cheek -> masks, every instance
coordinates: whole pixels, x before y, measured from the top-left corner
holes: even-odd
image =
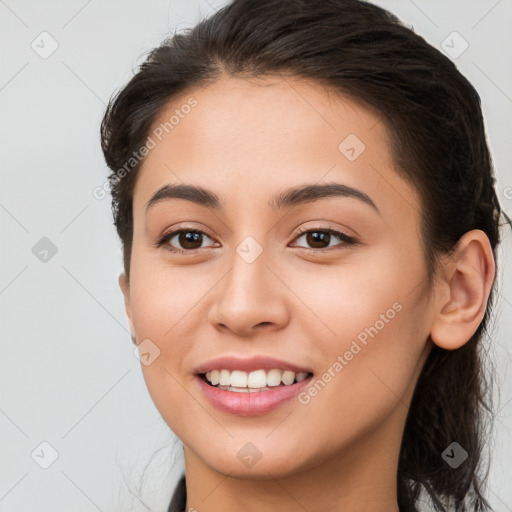
[[[190,314],[201,299],[214,284],[214,280],[191,266],[174,267],[165,263],[163,258],[155,259],[143,254],[139,256],[135,251],[132,259],[131,290],[131,300],[132,318],[138,337],[153,338],[162,342],[173,337],[173,333],[180,330],[182,323],[190,320]]]
[[[423,275],[421,260],[415,257],[408,259],[404,257],[405,252],[391,245],[374,250],[364,249],[349,256],[336,265],[316,266],[312,264],[299,273],[293,269],[287,272],[285,279],[301,301],[296,303],[298,308],[305,311],[305,304],[313,314],[301,314],[298,318],[298,322],[315,323],[317,338],[320,333],[322,338],[342,341],[356,337],[366,329],[376,323],[379,331],[383,328],[383,321],[387,330],[389,324],[386,320],[395,318],[397,311],[411,300],[414,283],[420,283]],[[337,348],[336,342],[330,344]]]
[[[132,256],[131,279],[131,315],[138,343],[148,343],[152,364],[140,364],[149,393],[163,416],[168,408],[175,409],[182,401],[186,402],[187,398],[179,382],[191,375],[184,375],[182,362],[190,348],[192,341],[184,331],[182,326],[189,325],[193,309],[205,292],[200,286],[191,286],[191,277],[182,269],[173,269],[168,266],[163,267],[134,251]]]
[[[412,251],[400,253],[392,248],[380,251],[370,258],[350,265],[335,267],[321,267],[311,272],[307,281],[294,280],[293,288],[315,315],[305,315],[297,320],[322,353],[324,366],[318,387],[323,397],[310,402],[335,404],[332,410],[341,422],[346,411],[364,416],[366,422],[393,405],[408,387],[425,344],[428,333],[425,316],[428,298],[421,284],[424,278],[424,271],[419,253],[407,260],[403,254],[413,255]]]
[[[359,334],[355,336],[344,335],[342,322],[339,323],[338,336],[334,342],[328,338],[321,340],[320,348],[323,352],[325,362],[322,371],[300,397],[303,409],[302,413],[308,422],[308,430],[304,434],[321,432],[321,444],[327,446],[327,453],[349,446],[387,423],[394,433],[398,427],[397,418],[404,418],[408,410],[408,404],[415,385],[415,376],[423,345],[414,339],[414,321],[420,310],[401,303],[402,307],[394,309],[386,315],[388,322],[370,320],[361,327],[346,320],[347,329]],[[383,432],[391,432],[385,426]]]

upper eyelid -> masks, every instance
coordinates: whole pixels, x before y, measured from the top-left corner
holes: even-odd
[[[342,229],[332,225],[328,225],[326,226],[316,226],[299,228],[295,236],[296,237],[311,231],[333,231],[340,235],[342,235],[350,238],[354,238]]]
[[[207,231],[201,228],[197,228],[190,226],[179,226],[177,227],[172,229],[164,232],[161,236],[160,238],[168,237],[172,237],[171,238],[175,236],[181,232],[198,232],[205,235],[209,237],[210,239],[215,240],[215,237],[211,236]]]
[[[314,231],[323,232],[327,232],[333,234],[338,237],[342,241],[342,245],[355,245],[359,243],[357,238],[350,235],[344,231],[336,227],[328,226],[314,226],[300,229],[294,237],[292,241],[294,241],[300,237],[310,232],[316,232]],[[316,249],[311,249],[303,247],[297,247],[300,248],[309,250],[313,250],[316,252],[320,252],[323,250],[327,250],[330,248]]]

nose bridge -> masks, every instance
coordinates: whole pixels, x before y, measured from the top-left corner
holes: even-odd
[[[215,306],[211,313],[211,321],[216,325],[222,324],[241,335],[248,335],[258,324],[268,324],[281,325],[286,321],[287,313],[285,303],[285,298],[280,289],[279,282],[268,267],[272,265],[269,256],[272,251],[264,248],[253,236],[246,236],[234,249],[229,261],[229,270],[222,281],[215,298]]]
[[[268,278],[269,250],[264,248],[253,236],[246,236],[234,249],[230,262],[230,271],[226,277],[226,282],[223,294],[225,300],[228,301],[232,300],[236,302],[230,306],[234,307],[237,303],[241,309],[246,301],[257,301],[262,300],[264,295],[268,296]],[[267,287],[267,293],[265,294],[265,287]]]

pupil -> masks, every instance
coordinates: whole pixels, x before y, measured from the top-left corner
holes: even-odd
[[[187,248],[193,248],[191,249],[198,248],[194,246],[194,242],[195,242],[199,241],[199,247],[201,244],[200,242],[201,233],[193,231],[188,231],[190,232],[182,232],[179,237],[182,247]],[[188,245],[192,243],[192,246]]]
[[[307,242],[314,247],[318,247],[314,244],[317,244],[319,239],[320,239],[320,245],[322,242],[327,242],[327,245],[329,245],[330,239],[331,234],[327,232],[311,232],[307,234]],[[320,247],[324,247],[321,244]]]

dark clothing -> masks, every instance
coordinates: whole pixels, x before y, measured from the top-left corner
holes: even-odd
[[[175,489],[170,503],[167,512],[187,512],[185,511],[187,497],[185,479],[184,473],[177,484]]]

